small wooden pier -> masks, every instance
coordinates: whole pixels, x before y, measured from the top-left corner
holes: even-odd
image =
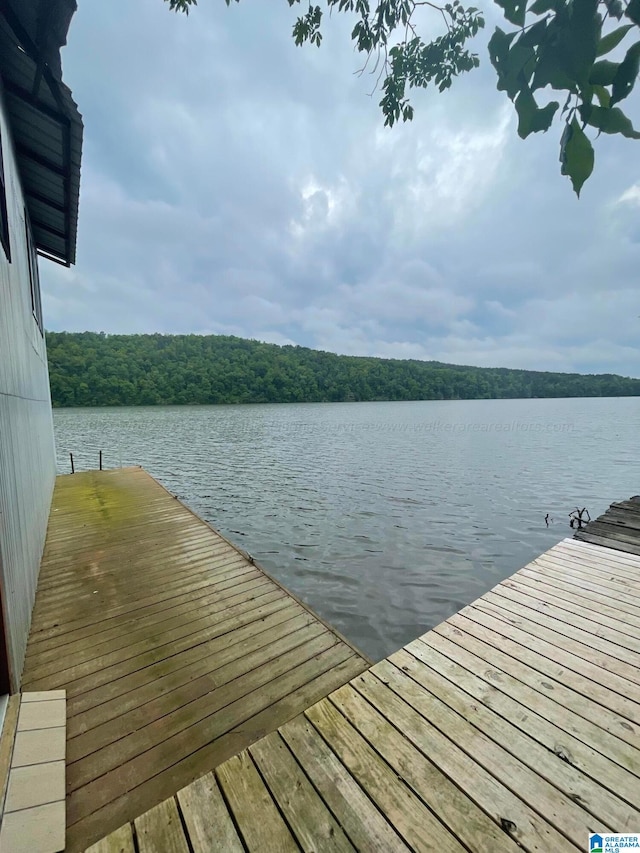
[[[612,504],[604,514],[591,522],[584,528],[575,533],[574,538],[593,544],[606,546],[621,551],[633,554],[640,555],[640,496],[634,496],[628,500]]]
[[[355,649],[243,554],[180,503],[140,468],[62,476],[57,480],[22,681],[22,691],[67,690],[67,850],[73,853],[137,816],[298,714],[370,665]]]
[[[328,695],[291,720],[91,848],[91,853],[189,853],[249,851],[400,851],[500,853],[586,851],[589,832],[640,832],[640,556],[598,544],[567,538],[456,615]]]

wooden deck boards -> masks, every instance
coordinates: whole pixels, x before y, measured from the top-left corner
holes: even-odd
[[[125,826],[126,850],[146,852],[147,836],[170,824],[175,835],[163,835],[163,851],[351,851],[540,851],[584,851],[590,831],[639,832],[640,822],[640,556],[568,538],[451,618],[333,692],[214,770],[135,823],[136,834]],[[90,853],[121,849],[105,842]]]
[[[367,667],[368,663],[345,641],[251,561],[187,509],[140,468],[59,476],[55,491],[22,682],[22,690],[66,689],[68,702],[67,749],[67,851],[77,851],[137,817],[135,842],[140,850],[169,849],[157,843],[178,845],[177,806],[163,804],[168,796],[292,718]],[[117,850],[134,844],[124,829]]]
[[[574,534],[575,539],[598,546],[602,546],[640,556],[640,496],[634,496],[628,500],[612,504],[605,513]]]

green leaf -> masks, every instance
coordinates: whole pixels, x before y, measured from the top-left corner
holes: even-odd
[[[580,94],[582,97],[582,104],[591,104],[595,93],[592,83],[589,83],[585,86],[581,87]]]
[[[546,132],[550,127],[556,112],[559,107],[559,102],[553,102],[542,108],[539,108],[529,88],[523,87],[515,101],[515,106],[519,117],[518,130],[519,136],[524,139],[531,133],[543,131]]]
[[[593,65],[590,75],[589,80],[591,84],[604,86],[611,85],[617,74],[620,64],[612,62],[608,60],[601,60]]]
[[[560,160],[561,164],[561,174],[569,176],[577,196],[579,197],[582,187],[593,171],[594,163],[594,152],[591,143],[580,126],[574,114],[571,124],[567,124],[561,140]]]
[[[517,41],[512,45],[515,33],[507,34],[497,27],[489,42],[489,52],[491,61],[498,75],[498,90],[507,92],[508,96],[513,99],[526,81],[527,75],[523,74],[523,70],[530,61],[535,58],[535,50],[531,47],[521,47]]]
[[[545,14],[544,13],[556,8],[557,0],[537,0],[530,6],[529,11],[537,15]]]
[[[572,6],[571,17],[561,29],[558,45],[558,57],[560,66],[567,74],[573,80],[581,86],[587,83],[592,65],[595,61],[602,25],[601,17],[597,14],[598,0],[581,0]]]
[[[620,43],[627,33],[630,30],[635,26],[632,24],[628,24],[620,27],[601,38],[597,50],[597,56],[603,55],[611,51]]]
[[[522,47],[533,47],[541,44],[546,33],[547,25],[547,19],[542,19],[526,30],[521,36],[518,42]]]
[[[512,23],[518,26],[523,27],[525,23],[526,7],[526,0],[496,0],[496,2],[504,11],[505,17]]]
[[[537,62],[531,85],[532,90],[544,88],[548,85],[557,90],[568,90],[575,91],[576,87],[574,82],[559,66],[557,49],[554,46],[550,45],[542,49]]]
[[[625,12],[626,17],[633,21],[635,24],[640,25],[640,0],[630,0]]]
[[[497,89],[506,91],[508,95],[512,100],[526,83],[527,75],[523,73],[525,67],[531,60],[535,58],[535,52],[533,48],[529,47],[521,47],[517,41],[510,50],[506,61],[502,67],[502,71],[499,75]]]
[[[558,90],[576,91],[587,86],[589,74],[595,60],[603,22],[598,12],[598,0],[581,0],[570,4],[559,4],[558,12],[548,24],[543,42],[538,48],[537,58],[532,87],[535,90],[549,85]]]
[[[622,4],[621,0],[604,0],[608,13],[612,17],[619,20],[623,17],[624,12],[624,8]]]
[[[610,134],[620,134],[625,137],[633,139],[640,139],[640,133],[635,130],[629,118],[624,114],[620,108],[616,107],[609,109],[592,106],[587,120],[589,125],[594,127],[602,132]]]
[[[612,94],[611,103],[612,105],[622,100],[628,96],[634,87],[640,68],[640,42],[637,42],[630,47],[616,74],[612,84]]]
[[[508,56],[511,43],[515,37],[516,33],[505,33],[500,27],[496,27],[494,32],[489,41],[488,46],[490,59],[496,70],[500,75],[504,63],[508,60]]]
[[[594,85],[593,88],[594,93],[598,99],[601,107],[608,108],[610,105],[610,94],[607,89],[603,86],[599,85]]]

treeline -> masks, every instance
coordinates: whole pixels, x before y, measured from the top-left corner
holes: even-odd
[[[53,405],[59,407],[176,404],[217,404],[240,403],[435,400],[553,397],[640,396],[640,380],[613,375],[583,375],[450,365],[436,362],[343,356],[296,346],[280,346],[228,336],[167,335],[107,335],[103,333],[48,333],[47,340]]]

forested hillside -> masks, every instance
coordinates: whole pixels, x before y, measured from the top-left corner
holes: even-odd
[[[449,365],[443,363],[342,356],[301,347],[275,345],[226,336],[168,335],[106,335],[102,333],[46,333],[53,406],[81,406],[341,401],[612,396],[640,396],[640,380],[611,375],[583,375]]]

